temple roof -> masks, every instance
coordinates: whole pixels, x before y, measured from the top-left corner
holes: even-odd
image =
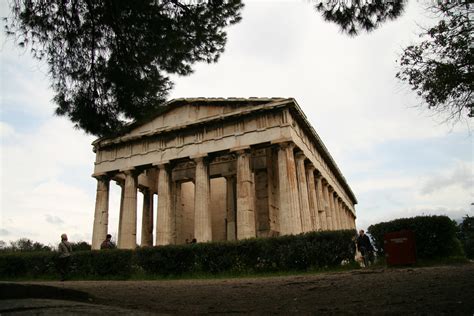
[[[226,119],[260,110],[266,110],[273,108],[288,107],[295,118],[308,135],[312,138],[317,149],[337,178],[355,204],[357,204],[357,200],[354,195],[342,173],[319,136],[308,120],[295,99],[282,97],[260,98],[255,97],[245,98],[210,98],[199,97],[195,98],[180,98],[171,100],[163,104],[157,112],[141,120],[128,124],[124,130],[114,136],[99,138],[91,144],[96,148],[134,140],[155,135],[166,132],[174,131],[191,126],[203,124],[208,124],[213,121]],[[182,118],[182,125],[168,126],[153,126],[146,130],[139,131],[144,126],[152,124],[154,120],[179,107],[188,106],[186,105],[196,106],[231,107],[236,110],[218,113],[211,113],[207,116],[190,121],[186,121]]]

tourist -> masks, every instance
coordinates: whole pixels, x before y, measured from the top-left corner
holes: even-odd
[[[59,271],[61,275],[61,281],[64,281],[66,279],[69,269],[70,262],[72,250],[72,245],[68,242],[68,238],[66,234],[62,234],[61,237],[61,242],[58,247],[59,254],[58,265]]]
[[[109,233],[108,235],[107,233],[106,238],[102,243],[100,247],[100,249],[112,249],[116,248],[115,244],[111,241],[112,236]]]
[[[360,252],[362,256],[365,267],[368,267],[369,263],[370,261],[370,264],[373,260],[373,250],[374,250],[369,238],[365,233],[364,230],[359,230],[359,235],[357,239],[357,247]]]
[[[195,238],[193,238],[191,242],[191,244],[196,244],[197,243],[197,239]]]

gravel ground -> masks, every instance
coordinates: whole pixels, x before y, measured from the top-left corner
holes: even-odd
[[[92,303],[133,310],[138,313],[183,314],[320,314],[414,314],[431,315],[435,314],[474,315],[474,263],[461,265],[415,268],[387,269],[364,269],[345,272],[279,277],[206,280],[146,281],[77,281],[55,282],[28,282],[32,284],[46,285],[82,291],[92,296]]]

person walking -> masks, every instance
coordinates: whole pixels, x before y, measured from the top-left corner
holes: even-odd
[[[365,267],[368,267],[370,262],[371,264],[373,260],[373,251],[374,249],[370,241],[369,237],[365,234],[364,230],[360,230],[359,232],[359,236],[357,238],[357,247],[361,254],[364,262]]]
[[[69,273],[69,267],[71,258],[72,248],[71,244],[68,242],[68,238],[66,234],[62,234],[61,237],[61,242],[58,247],[59,255],[58,264],[59,270],[61,277],[61,281],[65,281],[68,273]]]

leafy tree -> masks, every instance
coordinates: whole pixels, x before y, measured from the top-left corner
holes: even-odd
[[[471,259],[474,259],[474,217],[471,217],[467,215],[463,219],[463,220],[459,225],[459,229],[458,236],[460,240],[463,245],[466,256],[467,257]]]
[[[417,44],[406,47],[399,61],[400,69],[396,76],[402,81],[407,82],[411,87],[426,103],[429,108],[438,112],[444,112],[448,114],[448,119],[457,120],[465,116],[474,117],[474,100],[473,96],[474,80],[473,65],[474,61],[473,56],[474,49],[472,45],[473,25],[472,17],[474,13],[473,6],[466,1],[443,1],[430,8],[442,18],[436,25],[422,32],[419,36],[424,40]]]
[[[80,242],[71,243],[72,250],[75,251],[82,251],[91,250],[91,245],[88,243],[84,241],[78,241]]]
[[[97,136],[112,134],[118,130],[129,120],[137,120],[156,110],[165,99],[172,86],[168,74],[189,75],[193,64],[200,61],[216,62],[223,51],[226,40],[225,26],[239,22],[243,5],[240,0],[184,1],[172,0],[11,0],[12,15],[7,19],[6,33],[14,37],[20,46],[29,47],[34,57],[47,61],[53,89],[55,93],[54,100],[57,106],[56,114],[68,117],[77,127]]]
[[[21,238],[17,240],[10,242],[10,246],[9,247],[4,243],[3,247],[1,247],[2,252],[3,251],[20,251],[24,252],[39,251],[52,251],[51,247],[50,247],[38,242],[35,242],[27,238]]]
[[[362,31],[368,32],[375,29],[385,22],[398,18],[404,11],[406,0],[389,1],[383,0],[370,0],[330,1],[318,0],[314,6],[317,11],[321,13],[323,17],[326,21],[338,24],[343,32],[353,36],[357,35]]]

